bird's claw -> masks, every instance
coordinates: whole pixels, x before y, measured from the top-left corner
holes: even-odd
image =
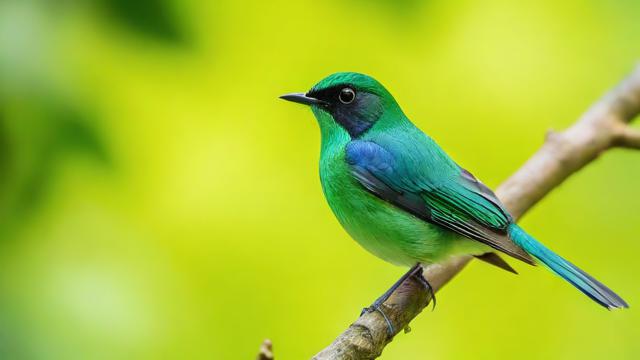
[[[423,275],[423,271],[420,267],[419,271],[414,274],[414,278],[425,287],[425,289],[429,291],[431,298],[431,300],[433,304],[432,311],[435,309],[436,303],[436,299],[435,294],[433,290],[433,288]]]
[[[395,329],[393,325],[387,315],[386,315],[381,307],[381,304],[377,304],[375,303],[371,305],[371,306],[363,308],[361,312],[360,316],[362,316],[367,313],[377,312],[381,314],[387,325],[388,336],[392,337],[395,332]]]
[[[382,315],[388,327],[388,334],[391,338],[395,333],[395,328],[388,317],[382,309],[382,305],[404,281],[410,277],[414,277],[430,291],[435,305],[435,299],[433,295],[433,289],[422,275],[422,268],[419,262],[414,266],[397,281],[381,296],[370,306],[363,309],[360,315],[361,316],[366,313],[370,313],[376,311]]]

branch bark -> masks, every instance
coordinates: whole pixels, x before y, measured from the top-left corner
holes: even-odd
[[[567,178],[594,160],[601,154],[609,149],[617,147],[640,149],[640,131],[629,126],[630,122],[640,114],[640,64],[635,71],[593,105],[577,122],[563,132],[549,132],[542,147],[518,170],[497,189],[496,194],[517,220],[522,215]],[[315,356],[315,360],[338,359],[373,359],[378,357],[386,346],[401,329],[408,329],[410,321],[420,313],[429,303],[431,299],[429,294],[420,283],[412,278],[406,280],[390,298],[382,305],[385,313],[396,329],[396,333],[389,337],[386,322],[378,312],[366,313],[354,322],[327,347]],[[425,267],[424,275],[436,292],[440,289],[466,266],[472,257],[464,256],[453,258],[446,262]]]

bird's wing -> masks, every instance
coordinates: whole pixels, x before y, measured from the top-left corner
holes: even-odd
[[[423,151],[419,145],[404,151],[398,151],[403,147],[380,141],[384,146],[374,141],[354,140],[346,147],[346,160],[350,167],[352,175],[371,193],[425,221],[439,225],[467,237],[481,242],[520,260],[533,264],[532,258],[508,238],[507,228],[513,220],[493,193],[467,171],[459,167],[446,157],[447,163],[434,162],[431,158],[435,154]],[[435,143],[429,144],[438,147]]]

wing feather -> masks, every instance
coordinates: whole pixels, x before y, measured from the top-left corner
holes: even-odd
[[[522,249],[509,239],[507,228],[513,220],[493,193],[467,171],[460,168],[457,173],[441,171],[439,179],[434,179],[420,170],[419,166],[407,167],[407,162],[401,163],[395,160],[399,155],[392,152],[372,141],[353,140],[347,147],[346,159],[355,178],[371,193],[425,221],[441,226],[474,240],[479,241],[497,250],[530,264],[534,264],[533,259]],[[420,164],[420,159],[413,159],[412,163]],[[412,157],[419,156],[419,153],[412,153]],[[430,171],[439,171],[431,166]]]

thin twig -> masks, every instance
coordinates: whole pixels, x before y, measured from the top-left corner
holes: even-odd
[[[271,340],[267,339],[265,339],[261,345],[260,350],[256,359],[259,360],[274,360],[274,358]]]
[[[543,146],[518,170],[497,189],[496,193],[515,218],[519,218],[529,209],[570,176],[594,160],[601,154],[611,148],[618,147],[640,149],[640,130],[630,127],[629,123],[640,114],[640,64],[634,72],[592,106],[577,122],[563,132],[550,132]],[[399,331],[408,327],[411,320],[420,313],[431,300],[429,294],[420,283],[412,278],[404,282],[400,288],[383,304],[383,310],[396,329],[396,333],[389,337],[387,323],[378,312],[365,313],[336,338],[333,343],[319,353],[313,358],[318,360],[333,359],[373,359],[379,356],[385,347]],[[463,256],[454,258],[442,264],[431,265],[425,268],[424,275],[436,292],[465,267],[472,257]]]

